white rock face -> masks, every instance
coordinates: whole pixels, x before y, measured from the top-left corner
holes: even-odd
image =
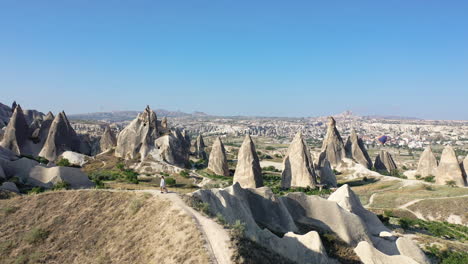
[[[421,155],[420,159],[419,159],[417,171],[416,170],[416,175],[419,175],[423,177],[430,176],[435,176],[437,172],[437,168],[438,164],[436,158],[433,153],[430,146],[427,146]]]
[[[7,126],[2,141],[0,142],[0,146],[10,150],[17,155],[31,154],[31,150],[29,147],[30,143],[28,138],[30,134],[30,130],[22,111],[21,107],[18,105],[15,109]]]
[[[210,154],[208,166],[208,169],[218,175],[229,176],[229,172],[227,159],[225,149],[223,144],[220,138],[218,136],[214,141]]]
[[[419,263],[409,257],[401,255],[395,255],[391,256],[383,253],[378,250],[369,243],[365,241],[361,241],[358,245],[354,250],[360,259],[364,264],[397,264],[395,263],[402,264],[417,264]]]
[[[386,171],[390,173],[391,172],[397,169],[397,166],[390,153],[385,150],[381,150],[375,160],[374,166],[377,170]]]
[[[101,137],[99,143],[100,148],[100,152],[104,152],[109,150],[113,148],[117,145],[117,140],[115,136],[110,127],[110,126],[107,125],[102,136]]]
[[[238,182],[243,188],[257,188],[263,186],[263,182],[262,173],[260,165],[259,160],[254,143],[249,135],[247,135],[244,140],[244,141],[239,150],[237,166],[235,172],[233,180],[234,183]]]
[[[34,166],[29,173],[28,183],[35,186],[41,186],[46,188],[50,188],[54,185],[58,183],[63,181],[69,184],[71,188],[89,188],[94,186],[94,183],[89,180],[86,174],[84,174],[81,170],[77,168],[67,167],[52,167],[48,168],[41,166]]]
[[[117,145],[115,151],[115,156],[126,159],[145,158],[154,146],[154,141],[158,138],[157,121],[156,114],[147,106],[144,112],[140,113],[132,122],[119,133],[117,140]]]
[[[390,230],[383,225],[376,215],[370,212],[363,207],[359,199],[350,188],[347,184],[342,186],[329,196],[328,200],[336,202],[340,206],[344,209],[354,214],[359,216],[364,222],[367,227],[368,231],[373,235],[377,236],[381,236],[381,233],[384,232],[390,233]]]
[[[39,164],[37,161],[27,158],[19,158],[21,159],[13,160],[14,161],[0,159],[0,163],[7,177],[7,178],[18,177],[22,183],[26,183],[29,176],[29,173],[31,169]]]
[[[59,156],[65,151],[69,150],[72,151],[79,152],[80,148],[80,140],[70,123],[64,112],[60,112],[54,119],[50,127],[48,135],[43,147],[38,156],[44,157],[50,161],[54,160]]]
[[[328,160],[325,160],[323,167],[320,168],[320,170],[318,170],[318,174],[320,178],[320,183],[324,185],[326,185],[330,187],[335,187],[337,186],[337,182],[336,177],[332,169]]]
[[[158,161],[163,161],[176,166],[184,167],[188,166],[189,154],[185,144],[184,139],[177,138],[172,134],[168,134],[160,137],[155,141],[155,147],[148,154]]]
[[[82,166],[87,163],[90,158],[90,157],[76,152],[70,151],[66,151],[61,154],[61,157],[67,159],[70,163],[70,164],[78,166]]]
[[[342,159],[346,157],[346,153],[344,144],[342,139],[336,127],[336,122],[332,116],[327,119],[329,120],[328,124],[327,133],[323,143],[321,152],[319,156],[319,161],[318,163],[321,168],[325,160],[328,160],[333,168],[337,167],[341,163]]]
[[[442,152],[441,159],[439,165],[437,169],[436,178],[436,184],[440,184],[445,185],[449,181],[454,181],[457,186],[465,186],[464,178],[462,174],[462,171],[458,162],[455,152],[451,146],[446,146]]]
[[[300,187],[315,187],[316,183],[316,177],[310,153],[305,142],[303,138],[302,133],[298,132],[295,136],[288,149],[287,154],[284,159],[283,164],[283,168],[281,185],[283,188]]]
[[[355,130],[353,129],[350,136],[349,136],[345,146],[346,153],[347,157],[352,159],[369,169],[372,168],[372,162],[362,141],[358,136]]]
[[[429,259],[426,256],[422,251],[413,241],[409,239],[404,237],[400,237],[396,242],[397,246],[398,249],[401,254],[402,255],[407,256],[411,258],[420,264],[430,263]]]

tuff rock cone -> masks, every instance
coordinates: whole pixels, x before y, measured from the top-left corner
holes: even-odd
[[[334,173],[328,160],[325,160],[324,164],[325,165],[318,170],[318,174],[320,178],[320,184],[325,185],[332,187],[337,187],[337,182],[336,177]]]
[[[336,127],[336,122],[332,116],[327,119],[329,120],[328,124],[327,133],[325,138],[323,142],[322,149],[319,158],[319,166],[322,167],[325,160],[329,161],[332,167],[335,167],[340,164],[343,158],[346,157],[345,147],[342,139]]]
[[[29,141],[30,131],[22,110],[20,105],[17,105],[14,111],[6,128],[5,133],[1,142],[0,141],[0,146],[1,146],[12,151],[18,155],[27,154],[31,154],[29,148],[28,149]]]
[[[145,158],[149,152],[154,146],[154,142],[159,136],[157,128],[157,118],[155,112],[151,110],[148,105],[145,110],[141,113],[126,127],[119,133],[117,140],[117,145],[115,151],[115,156],[127,159]]]
[[[367,150],[366,150],[362,141],[357,135],[356,131],[353,129],[350,136],[348,138],[345,147],[346,152],[346,156],[354,160],[360,164],[368,168],[372,168],[372,162],[368,154]]]
[[[201,134],[197,137],[195,144],[195,155],[198,159],[202,159],[206,161],[207,159],[207,155],[205,151],[205,146],[206,148],[203,138]]]
[[[283,188],[300,187],[315,187],[316,183],[316,176],[314,170],[313,163],[311,158],[310,153],[304,140],[301,132],[298,132],[291,143],[288,149],[286,157],[284,158],[283,165],[282,179],[281,184]]]
[[[437,168],[436,177],[436,184],[440,184],[444,185],[450,181],[454,181],[457,186],[465,186],[464,178],[462,174],[462,171],[458,162],[455,152],[451,146],[446,146],[443,151],[441,157],[440,162]]]
[[[467,155],[462,163],[461,167],[463,171],[465,180],[465,184],[467,184],[468,186],[468,155]]]
[[[393,159],[393,158],[390,153],[384,150],[381,150],[379,154],[376,158],[374,163],[374,167],[379,171],[386,171],[389,173],[390,173],[397,169],[397,166]]]
[[[437,172],[437,168],[438,164],[436,158],[433,153],[430,146],[427,146],[421,155],[418,164],[416,175],[419,175],[423,177],[430,176],[435,176]]]
[[[250,135],[246,135],[244,141],[239,150],[237,166],[235,172],[233,182],[234,183],[238,182],[243,188],[258,188],[263,186],[263,181],[261,169],[259,159],[255,147],[254,143],[251,138]]]
[[[209,169],[218,175],[229,176],[229,172],[227,159],[225,149],[223,144],[220,138],[218,137],[217,137],[214,142],[211,150],[209,159],[208,168]]]
[[[49,133],[42,149],[38,155],[49,160],[54,160],[61,154],[65,151],[69,150],[70,151],[78,152],[80,148],[80,140],[76,133],[70,124],[69,121],[64,112],[60,112],[54,119],[49,129]]]
[[[105,130],[99,141],[100,151],[103,152],[107,151],[115,147],[117,143],[117,140],[114,134],[109,125],[106,125]]]

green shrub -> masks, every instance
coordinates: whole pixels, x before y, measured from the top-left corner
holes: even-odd
[[[231,227],[233,237],[238,238],[240,238],[244,236],[245,230],[245,224],[240,221],[241,220],[236,220],[234,224]]]
[[[442,250],[440,249],[436,246],[426,245],[424,249],[426,254],[436,259],[438,263],[443,264],[453,264],[468,263],[468,252],[459,252],[451,250]]]
[[[53,186],[52,190],[66,190],[70,188],[70,184],[64,181],[61,181],[57,183]]]
[[[427,176],[423,178],[424,181],[434,183],[435,181],[435,176],[431,175]]]
[[[386,217],[393,217],[394,215],[392,210],[384,210],[384,214],[382,214]]]
[[[190,174],[189,171],[185,170],[181,171],[179,174],[180,176],[185,178],[189,178]]]
[[[456,182],[452,180],[448,180],[450,181],[446,181],[446,185],[452,187],[457,187]]]
[[[166,179],[165,177],[166,184],[169,186],[175,186],[176,184],[176,180],[173,178],[167,177]]]
[[[36,194],[44,192],[46,190],[42,187],[33,187],[32,189],[28,191],[28,194]]]
[[[224,217],[221,213],[217,213],[216,216],[216,220],[217,220],[219,224],[224,225],[222,226],[226,225],[226,221]]]
[[[414,176],[416,177],[415,178],[419,180],[419,178],[420,180],[422,176],[418,174]]]
[[[68,159],[64,158],[60,159],[56,164],[58,166],[70,167],[71,165]]]
[[[139,184],[138,175],[139,174],[130,169],[123,170],[124,180],[130,183],[137,184]]]
[[[117,163],[116,166],[116,168],[122,171],[124,170],[125,166],[125,164],[123,163]]]
[[[270,165],[272,166],[263,167],[262,170],[265,171],[279,172],[281,171],[275,168],[277,167]]]
[[[39,228],[36,227],[32,229],[25,235],[24,240],[30,244],[34,244],[42,241],[46,239],[48,236],[50,232],[46,230]]]

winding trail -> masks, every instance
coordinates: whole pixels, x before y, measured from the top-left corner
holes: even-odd
[[[232,263],[231,257],[233,254],[230,244],[230,237],[227,230],[222,226],[213,220],[203,215],[189,206],[188,207],[176,192],[162,194],[157,190],[139,190],[136,192],[144,192],[153,194],[153,196],[158,196],[171,201],[176,208],[184,210],[189,215],[193,218],[203,235],[207,244],[207,247],[212,259],[213,263],[222,264],[227,264]]]

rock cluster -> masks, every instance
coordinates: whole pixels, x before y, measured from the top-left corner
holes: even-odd
[[[383,259],[390,255],[392,260],[406,261],[402,263],[416,263],[422,255],[421,251],[410,241],[403,241],[405,250],[401,249],[397,240],[375,215],[364,208],[356,196],[347,185],[342,186],[327,200],[318,196],[308,195],[298,192],[290,193],[285,196],[275,196],[268,187],[244,189],[237,183],[224,189],[197,190],[192,197],[203,203],[208,203],[212,214],[221,214],[228,224],[234,224],[237,220],[245,224],[245,230],[244,235],[251,240],[272,251],[294,262],[301,263],[335,263],[327,254],[317,231],[325,233],[333,233],[349,246],[356,247],[356,253],[364,263],[379,263],[374,256],[379,255]],[[365,243],[366,248],[362,248],[361,243]],[[424,261],[419,263],[429,263]]]
[[[372,168],[372,162],[363,143],[361,138],[359,138],[354,128],[351,132],[351,134],[348,138],[345,147],[346,152],[346,156],[354,160],[360,164],[368,168],[368,169]]]
[[[455,152],[451,146],[446,146],[443,151],[441,157],[440,162],[437,168],[435,178],[437,184],[441,184],[445,185],[448,182],[453,181],[458,186],[465,186],[465,183],[461,168],[456,156]]]
[[[390,153],[385,150],[381,150],[375,160],[374,165],[375,169],[378,171],[385,171],[389,173],[391,173],[397,169],[397,166]]]
[[[70,124],[69,121],[64,112],[60,112],[54,119],[49,129],[49,132],[46,140],[39,154],[39,156],[43,157],[49,160],[54,160],[61,154],[65,151],[70,150],[68,151],[80,152],[80,139]]]
[[[308,148],[305,142],[301,132],[298,132],[294,138],[289,147],[286,155],[283,161],[283,168],[281,184],[282,188],[301,187],[315,187],[317,182],[312,159]]]
[[[430,176],[435,176],[437,172],[437,168],[438,164],[436,158],[433,153],[430,146],[429,146],[425,148],[425,149],[422,153],[419,160],[417,170],[415,175],[419,175],[423,177]]]
[[[155,112],[153,111],[147,106],[145,110],[141,113],[126,127],[119,133],[117,140],[117,145],[115,151],[115,156],[127,159],[133,159],[138,158],[142,159],[146,157],[149,152],[154,146],[154,141],[158,138],[157,119]]]
[[[247,135],[244,140],[239,150],[238,157],[237,165],[234,176],[233,181],[234,183],[238,182],[243,188],[257,188],[263,186],[263,182],[262,173],[258,156],[255,147],[254,143],[249,135]]]
[[[15,109],[12,115],[6,128],[6,130],[0,145],[1,146],[10,150],[19,155],[31,154],[31,145],[29,139],[30,132],[28,123],[27,123],[20,105],[18,105]]]
[[[318,163],[319,167],[322,167],[326,159],[329,161],[332,167],[338,166],[346,155],[345,147],[342,139],[336,127],[336,120],[332,117],[328,117],[328,126],[327,131],[322,147]]]
[[[228,162],[227,161],[226,152],[223,144],[220,138],[218,136],[214,141],[213,145],[212,146],[209,158],[208,167],[208,169],[218,175],[229,176]]]

